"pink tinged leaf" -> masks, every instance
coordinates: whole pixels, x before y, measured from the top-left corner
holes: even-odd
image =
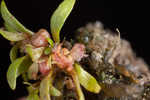
[[[72,49],[71,52],[72,58],[76,61],[82,61],[80,60],[84,57],[87,57],[87,55],[85,55],[85,46],[82,44],[78,44],[80,43],[76,44],[75,44]]]
[[[37,75],[39,70],[38,69],[38,64],[34,62],[29,68],[28,71],[28,75],[29,79],[37,80],[35,79],[37,79]]]
[[[34,48],[32,45],[28,44],[26,46],[26,53],[29,54],[29,55],[31,58],[33,62],[37,62],[42,55],[44,50],[44,47]]]
[[[40,63],[39,61],[39,69],[41,74],[45,76],[46,75],[50,72],[50,67],[48,63],[48,58],[44,58]]]
[[[31,39],[31,42],[33,46],[38,47],[44,47],[48,45],[47,37],[48,38],[50,38],[50,36],[48,32],[44,29],[40,29]]]

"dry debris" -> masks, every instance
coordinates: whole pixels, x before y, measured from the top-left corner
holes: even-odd
[[[113,32],[107,29],[104,29],[102,23],[98,22],[94,23],[90,23],[88,24],[84,27],[82,27],[77,30],[76,41],[85,44],[87,52],[89,56],[82,61],[82,66],[85,66],[85,68],[89,69],[91,73],[96,74],[96,77],[102,87],[102,91],[99,95],[99,99],[93,97],[93,100],[150,100],[150,89],[149,85],[150,81],[150,72],[148,68],[148,65],[144,62],[142,58],[136,56],[130,45],[130,43],[126,40],[122,39],[118,34],[115,34],[118,32]]]

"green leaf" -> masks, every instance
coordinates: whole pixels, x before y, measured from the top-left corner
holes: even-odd
[[[11,49],[10,54],[10,58],[11,62],[15,61],[17,57],[18,53],[17,55],[18,51],[18,45],[14,45]]]
[[[101,88],[95,78],[92,76],[82,68],[79,64],[75,64],[75,71],[76,71],[80,82],[83,87],[89,91],[95,93],[100,93],[98,92],[102,89]]]
[[[19,58],[14,61],[13,62],[9,67],[7,73],[7,79],[8,83],[12,90],[13,88],[13,91],[16,87],[16,81],[17,77],[28,70],[28,68],[31,64],[32,63],[28,56],[24,56],[24,57]]]
[[[29,95],[26,100],[40,100],[39,96],[37,95],[39,94],[32,93],[30,94]]]
[[[38,89],[33,88],[35,87],[30,86],[26,89],[28,89],[29,95],[27,98],[27,100],[40,100],[39,96],[38,95]]]
[[[50,25],[51,23],[50,27],[51,25],[51,31],[53,38],[55,42],[59,42],[60,40],[60,39],[59,35],[62,27],[65,22],[65,21],[71,12],[73,7],[75,3],[75,0],[64,0],[55,11],[52,16],[51,18]]]
[[[37,63],[36,62],[32,62],[34,63],[29,67],[27,74],[28,72],[28,78],[31,79],[36,80],[37,79],[37,75],[39,70],[38,66],[39,67]]]
[[[62,95],[60,91],[53,86],[51,84],[50,89],[50,94],[53,96],[61,96]]]
[[[6,23],[12,28],[15,30],[17,30],[19,32],[28,33],[29,35],[33,35],[34,33],[29,30],[22,25],[13,15],[9,12],[4,1],[5,0],[2,0],[1,5],[1,13],[3,20],[4,18],[5,23]]]
[[[29,55],[32,59],[33,62],[38,60],[41,56],[43,54],[44,48],[45,47],[34,48],[32,45],[28,44],[26,46],[26,50]]]
[[[3,31],[5,30],[0,29],[0,34],[6,39],[12,41],[19,41],[25,39],[25,38],[24,34],[16,32],[15,33],[13,32]]]
[[[12,32],[18,32],[15,30],[11,27],[9,27],[11,26],[6,23],[4,23],[4,25],[7,31]]]
[[[51,38],[47,38],[47,40],[51,47],[55,46],[54,45],[54,43],[52,39]]]
[[[49,77],[47,77],[43,79],[40,84],[40,100],[50,100],[50,92],[49,94],[50,88],[49,89],[50,85],[50,82]]]
[[[52,85],[54,84],[52,84],[55,77],[55,75],[52,76],[53,72],[54,72],[54,68],[51,68],[51,69],[50,73],[48,77],[49,77],[49,91],[52,96],[61,96],[62,95],[60,91],[56,88]],[[48,64],[49,63],[48,65],[51,66],[51,56],[49,56]],[[61,79],[62,79],[62,78],[61,77]],[[57,80],[57,82],[58,82],[58,81]],[[60,85],[59,84],[59,86],[60,86]]]
[[[51,53],[52,49],[53,48],[48,47],[46,49],[45,47],[44,53],[45,55],[49,55]]]

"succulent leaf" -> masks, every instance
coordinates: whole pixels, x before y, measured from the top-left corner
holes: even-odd
[[[18,32],[10,26],[10,25],[5,22],[4,25],[6,30],[10,32]]]
[[[27,71],[32,62],[29,58],[28,56],[24,56],[20,58],[18,58],[14,61],[12,63],[9,67],[7,73],[7,79],[8,83],[12,90],[13,88],[13,91],[16,87],[16,81],[18,76]]]
[[[50,94],[53,96],[61,96],[62,95],[60,91],[53,86],[51,84],[50,89]]]
[[[7,24],[13,29],[19,32],[28,33],[29,35],[33,35],[34,33],[29,30],[22,25],[8,10],[6,5],[4,1],[5,0],[2,0],[1,5],[1,13],[2,17],[6,24]]]
[[[32,59],[32,61],[36,61],[40,58],[43,53],[44,49],[44,47],[34,48],[32,45],[28,44],[26,46],[26,50],[29,55]]]
[[[31,86],[30,86],[26,89],[28,89],[29,95],[27,96],[27,100],[40,100],[39,96],[38,95],[38,90],[34,88]]]
[[[15,61],[17,59],[18,51],[18,45],[14,45],[11,49],[10,54],[10,58],[11,62]]]
[[[50,85],[50,81],[49,77],[46,77],[41,81],[40,86],[40,99],[43,100],[50,100],[50,92],[49,94],[50,88],[49,89]]]
[[[31,79],[36,80],[37,79],[37,75],[39,70],[39,67],[37,63],[35,62],[33,62],[31,66],[29,68],[27,74],[28,72],[28,78]]]
[[[0,29],[0,34],[6,39],[10,41],[19,41],[25,39],[25,35],[21,33],[15,32],[16,33],[12,32],[5,31],[2,29]]]
[[[99,93],[99,92],[101,89],[100,85],[98,83],[95,78],[83,69],[80,65],[76,63],[75,66],[75,70],[78,76],[80,82],[83,87],[89,91],[95,93]]]
[[[52,48],[54,45],[54,43],[52,39],[51,38],[47,38],[47,40],[49,43]]]
[[[37,95],[39,94],[31,93],[27,98],[27,100],[40,100],[39,96]]]
[[[44,53],[45,55],[49,55],[51,52],[52,51],[50,47],[46,47],[48,48],[45,48]]]
[[[73,7],[75,3],[75,0],[64,0],[55,11],[52,16],[50,21],[51,31],[53,38],[55,42],[60,42],[60,37],[59,37],[61,29],[63,26],[63,25],[65,22],[67,18],[71,12]]]

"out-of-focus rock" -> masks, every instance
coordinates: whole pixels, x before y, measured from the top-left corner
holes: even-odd
[[[130,43],[128,41],[121,38],[119,32],[113,32],[107,29],[104,29],[102,23],[98,22],[94,23],[87,24],[85,27],[78,28],[75,41],[78,42],[83,43],[86,47],[86,51],[89,56],[82,61],[82,66],[84,66],[91,70],[92,73],[96,74],[96,77],[99,81],[102,87],[103,93],[100,93],[100,100],[112,100],[111,98],[115,98],[114,100],[148,100],[150,99],[146,99],[150,97],[150,93],[149,89],[147,85],[150,81],[150,72],[147,65],[142,58],[136,56],[134,52],[131,47]],[[147,96],[142,96],[145,95]]]

